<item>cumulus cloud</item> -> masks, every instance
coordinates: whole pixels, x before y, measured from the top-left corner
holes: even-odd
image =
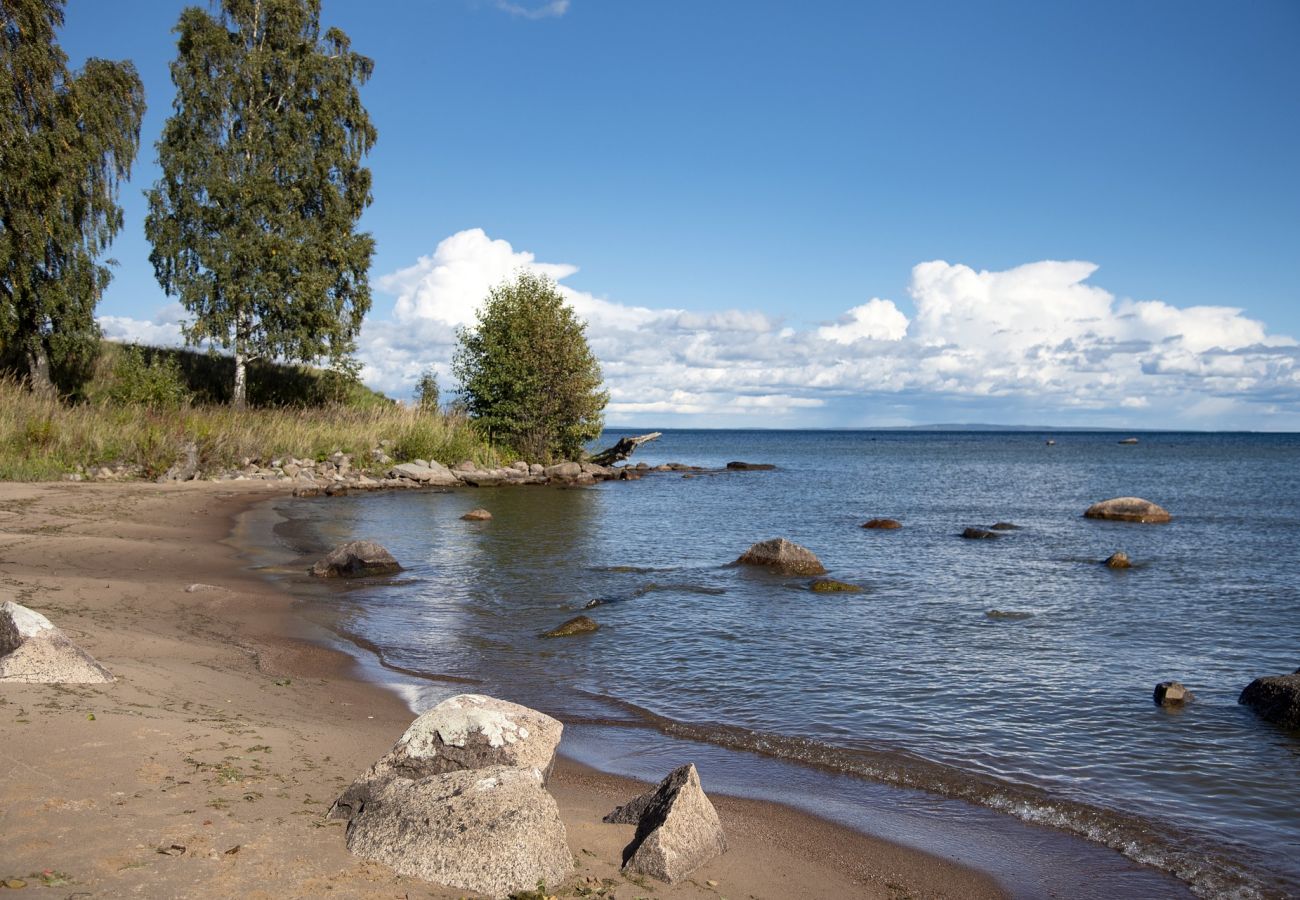
[[[535,20],[562,17],[568,10],[571,0],[552,0],[540,6],[530,6],[508,0],[496,0],[495,7],[517,17]]]
[[[608,421],[645,424],[648,417],[683,416],[699,422],[774,425],[788,423],[845,424],[834,415],[864,398],[927,400],[930,406],[999,400],[1056,415],[1116,413],[1137,424],[1154,423],[1212,426],[1227,408],[1263,416],[1279,411],[1300,420],[1300,352],[1293,338],[1268,334],[1265,325],[1231,306],[1178,307],[1158,300],[1126,300],[1091,282],[1098,266],[1084,261],[1043,261],[991,272],[938,260],[915,265],[905,302],[872,297],[829,323],[801,331],[764,312],[629,306],[565,285],[578,270],[575,265],[545,262],[475,228],[448,237],[414,265],[376,280],[377,287],[396,296],[393,321],[367,325],[361,344],[367,380],[390,393],[405,394],[420,371],[431,363],[447,374],[456,326],[468,324],[490,288],[524,268],[549,276],[589,326],[588,337],[602,364],[611,397]]]
[[[160,308],[151,320],[140,320],[125,316],[99,316],[97,320],[105,337],[110,340],[126,343],[135,343],[153,346],[181,346],[184,342],[181,329],[186,319],[186,311],[180,303],[170,303]]]

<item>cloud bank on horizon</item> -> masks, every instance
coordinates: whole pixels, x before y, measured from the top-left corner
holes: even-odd
[[[577,266],[543,262],[476,227],[450,235],[412,265],[375,279],[375,288],[396,297],[391,320],[368,319],[358,340],[363,381],[393,396],[408,396],[421,372],[432,365],[445,389],[452,385],[449,365],[459,326],[470,325],[488,290],[525,268],[550,277],[588,326],[588,338],[603,368],[611,399],[606,416],[608,424],[799,427],[871,426],[961,421],[1207,428],[1294,429],[1300,427],[1300,345],[1291,336],[1269,335],[1265,325],[1231,306],[1177,307],[1161,301],[1121,299],[1088,281],[1099,267],[1087,261],[1040,261],[993,273],[937,259],[913,267],[907,312],[891,299],[871,297],[833,321],[800,330],[759,311],[702,312],[626,305],[567,286]],[[177,344],[183,310],[170,304],[150,322],[114,317],[100,318],[106,335],[114,339]]]

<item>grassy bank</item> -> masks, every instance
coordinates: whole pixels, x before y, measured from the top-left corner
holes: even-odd
[[[321,459],[337,450],[352,454],[358,465],[369,459],[369,452],[387,440],[387,453],[397,461],[421,458],[452,464],[465,459],[488,465],[500,464],[503,456],[485,444],[464,418],[436,415],[393,404],[357,408],[334,404],[316,408],[261,408],[238,412],[228,407],[199,405],[170,407],[125,405],[105,401],[69,404],[35,396],[12,381],[0,382],[0,480],[55,480],[81,466],[116,465],[140,466],[146,478],[164,473],[181,455],[186,444],[193,442],[198,448],[200,467],[204,472],[240,468],[248,458],[265,461],[282,456]]]
[[[230,360],[209,354],[104,343],[92,376],[71,400],[36,397],[12,379],[0,379],[0,480],[50,481],[77,470],[94,466],[135,466],[142,477],[153,478],[167,471],[191,442],[197,447],[200,470],[206,473],[242,468],[248,459],[265,463],[282,456],[319,460],[338,450],[351,455],[358,468],[369,463],[371,450],[382,446],[393,460],[434,459],[449,465],[467,459],[486,467],[509,461],[506,455],[490,447],[463,416],[438,414],[402,406],[338,373],[301,366],[258,364],[250,374],[250,408],[241,412],[227,406]]]

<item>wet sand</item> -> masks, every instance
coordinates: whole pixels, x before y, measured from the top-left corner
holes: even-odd
[[[229,542],[238,514],[259,501],[284,495],[284,487],[259,484],[6,484],[0,484],[0,594],[41,612],[117,675],[118,683],[102,686],[0,685],[0,879],[55,885],[63,895],[179,897],[464,897],[467,893],[406,878],[346,853],[342,826],[322,818],[334,796],[399,737],[413,716],[400,697],[362,679],[353,658],[309,640],[309,626],[293,612],[294,600],[254,574]],[[551,891],[562,896],[605,888],[605,897],[861,898],[1004,897],[994,878],[958,863],[847,829],[777,804],[714,795],[732,849],[680,885],[628,882],[617,868],[632,827],[601,824],[603,814],[645,788],[638,782],[595,771],[561,758],[551,782],[577,863],[575,875]]]

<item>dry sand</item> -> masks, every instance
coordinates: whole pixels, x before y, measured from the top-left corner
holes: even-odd
[[[0,599],[11,598],[44,614],[119,677],[106,686],[0,685],[0,888],[15,878],[49,897],[460,897],[468,894],[403,877],[345,852],[342,826],[322,819],[334,796],[399,737],[413,716],[399,697],[358,679],[351,658],[305,640],[291,600],[250,571],[226,540],[240,511],[285,489],[257,484],[6,484],[0,484]],[[603,774],[561,759],[552,780],[578,870],[554,895],[631,898],[974,898],[1004,896],[991,878],[946,860],[871,838],[775,804],[714,796],[733,848],[680,886],[628,881],[617,867],[632,827],[601,824],[601,815],[645,788],[637,782]]]

